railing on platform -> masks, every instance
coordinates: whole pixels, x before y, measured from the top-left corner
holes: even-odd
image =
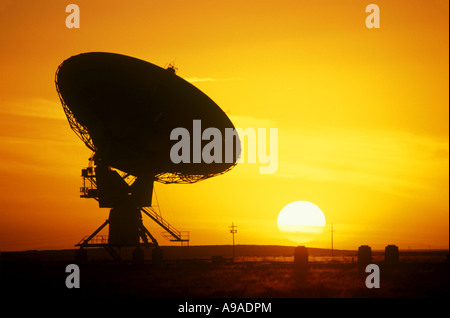
[[[90,239],[88,243],[88,245],[99,245],[108,244],[108,235],[96,235]],[[80,246],[83,245],[90,236],[86,236],[76,245]]]
[[[161,235],[166,239],[173,242],[189,242],[189,231],[179,231],[179,236],[176,238],[168,232],[162,232]]]

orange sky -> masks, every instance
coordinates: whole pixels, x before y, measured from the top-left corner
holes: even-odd
[[[94,231],[108,216],[108,209],[99,209],[96,201],[79,198],[80,170],[86,165],[90,152],[69,128],[55,89],[54,74],[58,65],[71,55],[91,51],[106,51],[130,55],[163,66],[175,61],[180,76],[190,81],[213,99],[229,116],[237,128],[278,128],[279,142],[278,171],[271,175],[260,175],[258,164],[241,163],[227,174],[192,185],[155,185],[163,216],[179,230],[190,230],[191,244],[231,244],[228,225],[234,222],[238,227],[236,244],[294,244],[279,233],[276,222],[279,211],[288,203],[299,200],[310,201],[322,208],[327,221],[326,231],[307,246],[330,247],[329,224],[334,223],[334,248],[355,248],[366,243],[377,249],[395,243],[401,248],[448,248],[449,222],[449,35],[448,1],[298,1],[225,0],[209,1],[83,1],[61,2],[45,1],[2,1],[0,5],[0,177],[0,250],[71,248],[84,236]],[[367,29],[365,7],[370,3],[378,3],[381,13],[381,29]],[[78,3],[81,13],[80,29],[67,29],[65,6],[70,3]],[[149,230],[157,235],[161,229],[147,221]],[[170,244],[158,236],[160,244]]]

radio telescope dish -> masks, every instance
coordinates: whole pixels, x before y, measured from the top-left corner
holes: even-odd
[[[133,175],[144,173],[153,175],[156,181],[167,183],[191,183],[224,173],[234,166],[237,158],[231,163],[223,163],[200,164],[194,163],[174,164],[170,159],[170,150],[175,142],[170,140],[170,133],[174,128],[183,127],[189,130],[192,136],[193,120],[201,120],[202,128],[214,127],[220,130],[225,137],[225,128],[235,129],[233,124],[222,110],[206,95],[194,86],[176,75],[173,68],[165,69],[139,59],[117,54],[94,52],[76,55],[64,61],[58,68],[56,75],[56,84],[60,99],[71,127],[87,146],[111,166]]]
[[[149,244],[148,236],[156,246],[156,241],[142,225],[141,212],[147,214],[178,241],[182,241],[181,235],[156,213],[152,213],[151,203],[153,182],[170,183],[192,183],[225,173],[236,165],[238,156],[234,151],[232,162],[225,160],[225,150],[221,162],[203,163],[195,163],[192,159],[193,154],[191,142],[191,162],[173,163],[170,157],[170,150],[177,141],[169,139],[172,130],[179,127],[185,128],[193,136],[193,120],[200,120],[202,129],[213,127],[217,129],[225,136],[226,129],[234,129],[232,122],[214,101],[194,86],[175,74],[175,67],[163,68],[139,59],[119,54],[100,52],[91,52],[73,56],[62,62],[57,69],[55,76],[56,89],[71,128],[93,153],[89,167],[82,170],[83,184],[80,196],[98,199],[100,207],[112,207],[109,219],[105,223],[109,224],[108,244],[115,246],[140,245],[140,239]],[[90,242],[95,235],[91,236],[77,244],[82,247],[91,246]],[[239,143],[239,139],[236,135],[232,147]],[[225,149],[225,138],[222,138],[222,149]],[[202,146],[210,141],[202,141]]]

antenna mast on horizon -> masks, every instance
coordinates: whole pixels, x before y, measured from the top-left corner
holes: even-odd
[[[235,245],[234,234],[238,232],[236,231],[238,230],[234,229],[238,227],[234,225],[234,222],[232,222],[232,226],[229,227],[230,230],[229,230],[233,237],[233,259],[235,256]]]
[[[330,229],[331,235],[331,256],[333,256],[333,232],[335,232],[333,229],[333,223],[331,223],[331,231]]]

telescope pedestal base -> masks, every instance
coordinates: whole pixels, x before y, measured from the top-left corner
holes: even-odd
[[[114,247],[137,247],[133,254],[133,260],[137,262],[145,261],[141,246],[147,247],[158,247],[157,241],[143,224],[140,209],[134,208],[113,208],[110,212],[109,218],[95,231],[75,246],[81,247],[76,257],[81,260],[87,260],[86,251],[82,248],[93,247],[101,247],[105,248],[115,261],[121,261],[119,254],[115,251]],[[102,235],[96,235],[107,225],[109,225],[109,234],[107,237]]]

